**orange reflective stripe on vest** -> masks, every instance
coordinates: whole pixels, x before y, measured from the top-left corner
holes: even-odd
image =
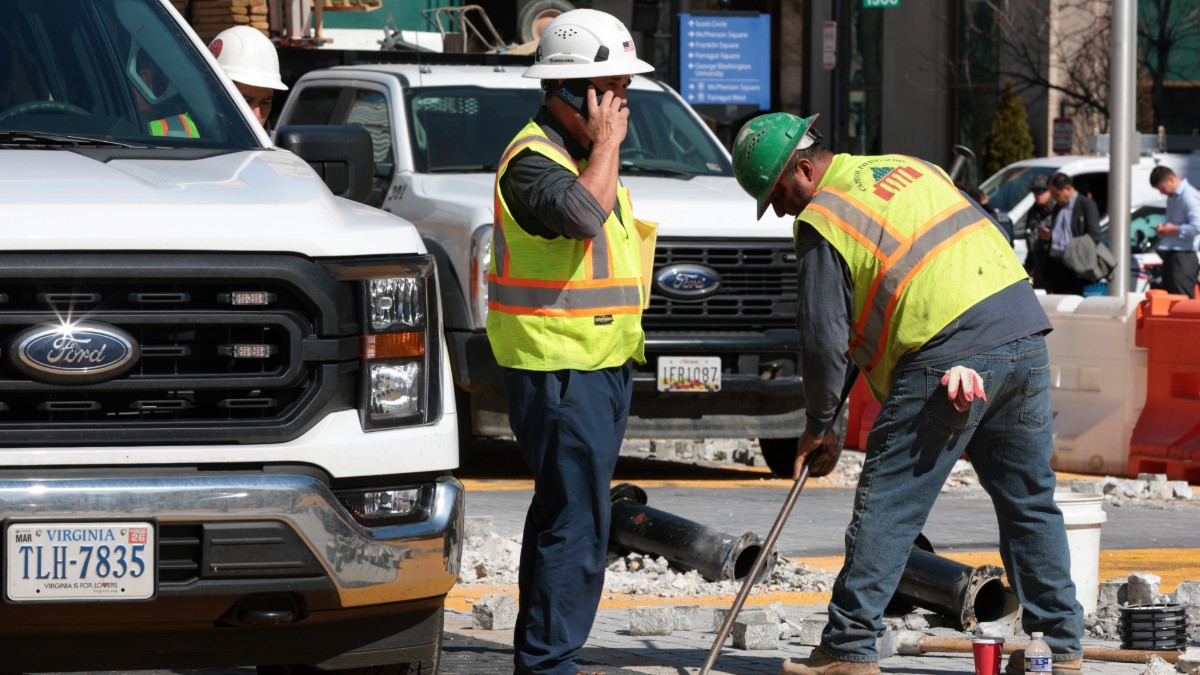
[[[166,136],[196,138],[199,134],[193,121],[185,114],[178,115],[149,122],[150,131],[152,135],[166,137]]]
[[[885,259],[868,292],[865,307],[856,324],[857,339],[850,346],[856,362],[872,367],[877,363],[887,343],[888,331],[895,307],[905,286],[917,272],[938,254],[956,241],[982,227],[990,226],[990,221],[969,204],[963,202],[954,206],[923,224],[916,232]]]
[[[608,227],[596,238],[583,241],[583,280],[554,280],[513,277],[507,233],[500,202],[498,182],[509,162],[522,150],[531,146],[555,157],[560,164],[580,172],[579,166],[564,149],[543,136],[528,136],[513,143],[505,152],[498,167],[494,215],[493,247],[498,264],[496,273],[488,275],[489,307],[511,314],[574,317],[600,314],[641,313],[640,284],[638,278],[615,278]]]

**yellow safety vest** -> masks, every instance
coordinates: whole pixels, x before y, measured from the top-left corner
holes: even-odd
[[[1002,234],[986,216],[968,202],[939,167],[914,158],[897,155],[866,157],[836,154],[809,204],[796,220],[810,223],[846,260],[854,286],[854,323],[849,340],[850,356],[867,378],[875,397],[882,401],[892,387],[896,365],[904,355],[918,349],[973,305],[1015,283],[1029,278]]]
[[[199,138],[200,134],[194,122],[187,113],[148,122],[150,132],[153,136]]]
[[[512,158],[524,148],[548,157],[578,175],[582,169],[563,148],[552,142],[535,122],[531,122],[519,132],[502,156],[495,183],[495,223],[489,268],[487,334],[498,364],[507,367],[541,371],[568,369],[591,370],[623,365],[630,357],[644,364],[644,334],[640,323],[643,303],[639,246],[627,188],[618,186],[618,214],[610,214],[600,236],[584,241],[560,237],[550,239],[530,234],[518,224],[500,192],[500,180]]]

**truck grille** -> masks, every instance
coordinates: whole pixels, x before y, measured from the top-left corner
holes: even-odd
[[[0,255],[0,445],[42,445],[79,442],[91,444],[176,442],[185,430],[189,442],[281,442],[299,435],[328,411],[354,407],[358,342],[350,285],[336,282],[315,262],[292,256],[153,254],[30,255]],[[14,366],[19,334],[35,326],[82,320],[118,328],[134,338],[141,354],[133,368],[107,381],[79,384],[57,376],[29,375]],[[234,355],[239,344],[260,350],[252,356]],[[241,305],[235,300],[247,297],[256,302]]]
[[[707,330],[754,331],[776,328],[794,328],[797,294],[797,275],[794,249],[789,241],[666,240],[658,240],[655,255],[655,270],[669,265],[690,263],[708,266],[720,275],[720,286],[714,294],[701,300],[684,300],[669,298],[652,291],[650,307],[643,314],[643,326],[646,331],[664,332]]]

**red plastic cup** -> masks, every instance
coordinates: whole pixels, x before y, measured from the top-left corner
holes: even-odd
[[[1004,641],[1004,637],[981,637],[973,639],[973,650],[975,670],[975,675],[1000,675]]]

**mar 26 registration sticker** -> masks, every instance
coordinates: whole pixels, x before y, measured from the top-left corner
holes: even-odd
[[[15,522],[8,525],[5,538],[5,595],[12,602],[31,602],[75,600],[133,600],[151,598],[155,591],[155,529],[151,522],[47,522],[27,523]]]

